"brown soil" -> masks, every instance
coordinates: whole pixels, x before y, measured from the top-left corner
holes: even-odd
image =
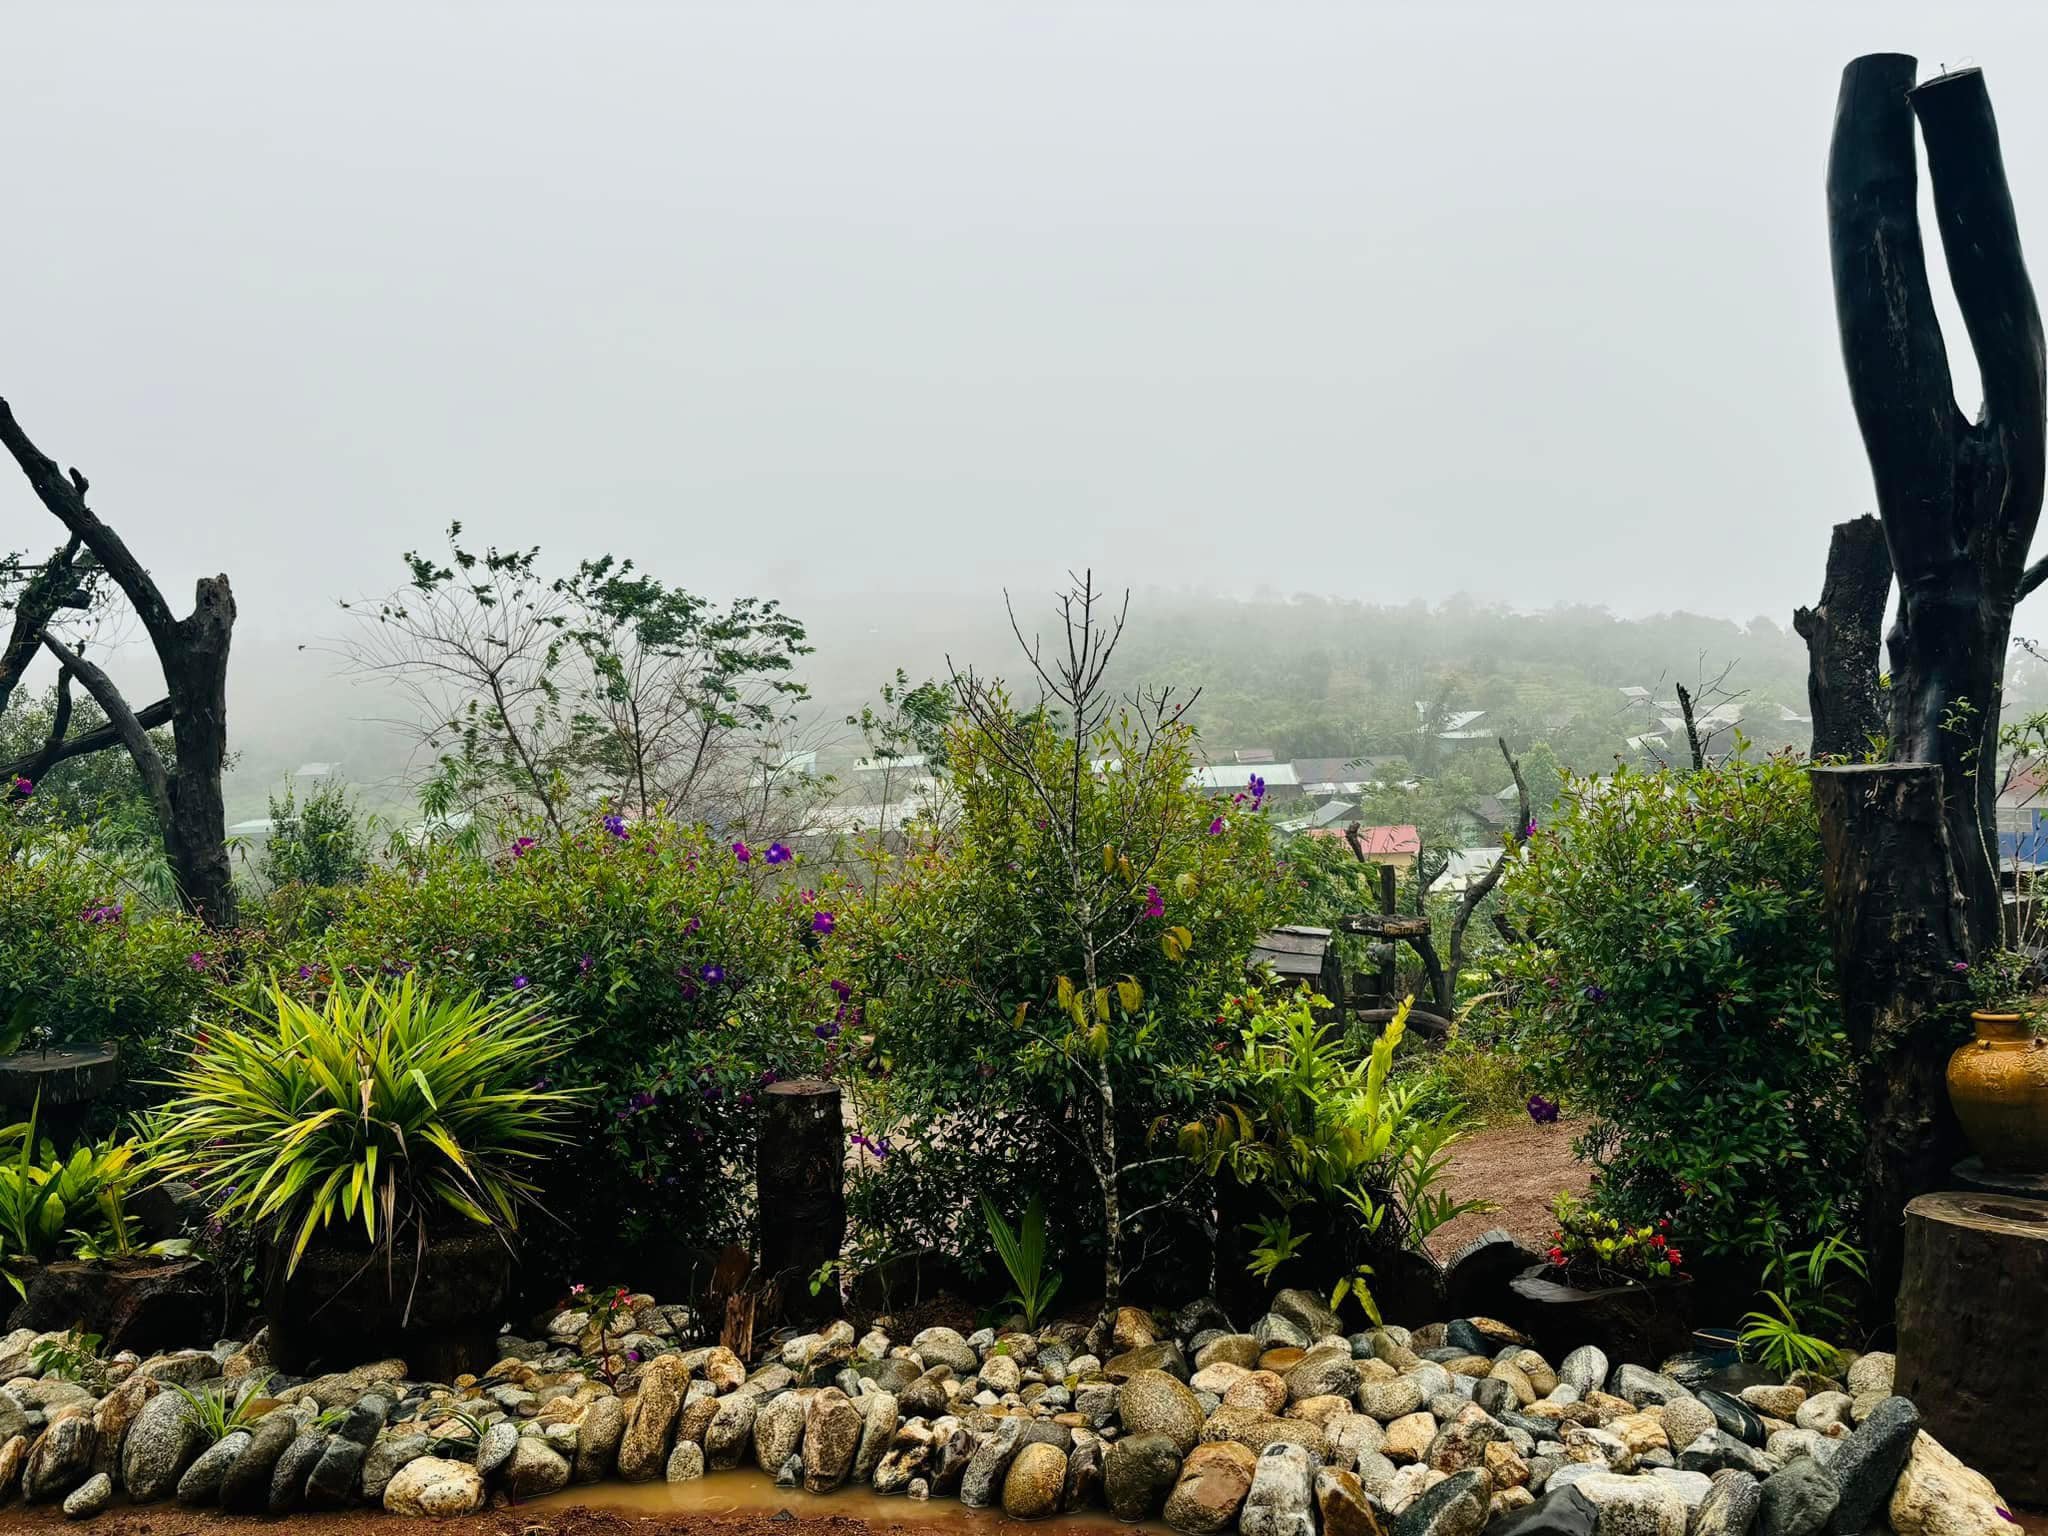
[[[1541,1252],[1554,1228],[1550,1206],[1559,1191],[1585,1192],[1593,1170],[1573,1157],[1572,1144],[1577,1129],[1568,1122],[1549,1124],[1508,1125],[1472,1133],[1453,1145],[1449,1154],[1446,1187],[1456,1199],[1486,1198],[1499,1208],[1491,1212],[1461,1216],[1430,1236],[1428,1247],[1440,1259],[1446,1259],[1487,1230],[1499,1226],[1527,1246]]]
[[[84,1527],[68,1522],[54,1506],[0,1509],[0,1530],[90,1530],[97,1536],[219,1536],[238,1527],[268,1528],[289,1525],[294,1536],[489,1536],[961,1536],[961,1521],[945,1517],[959,1508],[949,1502],[931,1505],[936,1518],[874,1521],[849,1516],[797,1516],[784,1512],[718,1516],[694,1513],[639,1513],[572,1505],[521,1506],[443,1520],[421,1520],[369,1509],[316,1514],[298,1513],[275,1519],[235,1516],[165,1503],[136,1508],[117,1506]],[[1024,1536],[1026,1525],[996,1516],[986,1526]],[[1060,1529],[1058,1521],[1030,1525],[1033,1536]]]

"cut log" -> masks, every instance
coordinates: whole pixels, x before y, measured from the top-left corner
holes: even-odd
[[[837,1287],[826,1286],[813,1298],[809,1281],[825,1263],[840,1259],[846,1231],[844,1184],[846,1141],[839,1086],[821,1080],[799,1079],[772,1084],[761,1094],[757,1154],[757,1197],[761,1282],[780,1296],[783,1310],[789,1317],[837,1313]]]
[[[1337,921],[1340,930],[1349,934],[1360,935],[1392,941],[1426,939],[1431,933],[1430,919],[1425,916],[1373,913],[1346,914]]]
[[[1815,767],[1810,776],[1823,842],[1823,880],[1846,1029],[1858,1067],[1866,1138],[1861,1189],[1864,1246],[1870,1263],[1872,1301],[1879,1314],[1896,1290],[1901,1262],[1900,1213],[1910,1199],[1943,1186],[1965,1147],[1946,1092],[1946,1065],[1967,1008],[1963,983],[1972,954],[1960,883],[1950,856],[1941,766],[1931,763]]]
[[[1896,1390],[1919,1406],[1927,1432],[1968,1465],[1988,1476],[2008,1500],[2023,1504],[2048,1503],[2048,1457],[2043,1456],[2038,1430],[2042,1384],[2048,1377],[2048,1330],[2040,1322],[2048,1312],[2048,1202],[1958,1191],[1919,1196],[1906,1207],[1904,1276],[1899,1294]]]

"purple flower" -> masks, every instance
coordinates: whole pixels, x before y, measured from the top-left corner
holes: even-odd
[[[594,963],[591,955],[587,953],[580,956],[578,964],[579,974],[588,975],[593,968]]]
[[[511,984],[514,991],[525,991],[530,985],[529,978],[523,974],[515,977]]]
[[[830,989],[844,1002],[850,999],[852,989],[849,983],[836,979],[828,983]]]
[[[630,1107],[636,1111],[643,1111],[652,1108],[655,1102],[655,1098],[651,1092],[643,1090],[633,1095],[630,1101]]]
[[[311,966],[303,964],[298,967],[298,974],[301,980],[310,980],[314,977],[314,972]]]
[[[832,912],[825,910],[819,910],[813,916],[811,926],[813,931],[821,935],[828,935],[833,932],[835,924],[835,917]]]
[[[1253,774],[1248,777],[1248,787],[1255,806],[1262,800],[1267,788],[1266,782],[1260,775]]]
[[[1207,830],[1207,835],[1213,837],[1222,835],[1225,829],[1225,822],[1223,817],[1219,815],[1212,819]]]
[[[1522,834],[1524,838],[1532,837],[1537,833],[1538,824],[1535,818],[1531,817],[1524,826]]]
[[[35,789],[32,781],[25,777],[16,777],[13,782],[13,791],[16,797],[25,798],[31,797]]]
[[[631,1349],[626,1352],[626,1359],[631,1363],[638,1364],[642,1358],[641,1351],[637,1349]]]
[[[737,862],[744,864],[751,860],[751,851],[743,841],[735,841],[732,845],[732,852]]]
[[[779,842],[774,842],[769,846],[764,855],[766,862],[772,865],[778,865],[789,861],[793,856],[790,850],[784,845]]]
[[[1597,982],[1586,986],[1583,994],[1587,1000],[1596,1003],[1603,1003],[1607,997],[1605,990]]]
[[[754,1103],[754,1096],[750,1093],[743,1092],[738,1097],[737,1101],[741,1107],[751,1107]]]
[[[1527,1110],[1533,1122],[1540,1124],[1551,1124],[1558,1120],[1560,1112],[1559,1105],[1539,1094],[1532,1094],[1527,1101]]]
[[[1148,917],[1163,917],[1165,910],[1163,899],[1156,886],[1146,886],[1144,914]]]
[[[721,1097],[721,1090],[716,1083],[704,1083],[701,1089],[702,1097],[709,1101],[715,1101]]]
[[[208,957],[202,952],[193,952],[187,960],[192,969],[198,972],[205,972],[208,967]]]
[[[1952,963],[1952,971],[1958,975],[1967,974],[1970,968],[1967,962],[1959,960]]]
[[[694,934],[702,928],[702,922],[701,917],[693,916],[685,924],[683,930],[685,934]]]
[[[699,974],[706,983],[713,986],[721,984],[725,978],[725,973],[722,966],[714,962],[706,964],[700,967]]]
[[[512,852],[515,857],[523,857],[526,852],[536,845],[536,839],[529,836],[523,836],[515,839],[512,845]]]
[[[813,1031],[814,1036],[822,1041],[827,1041],[836,1037],[841,1032],[841,1024],[835,1020],[814,1026]]]
[[[629,836],[624,818],[616,813],[606,815],[603,819],[603,826],[606,831],[616,838],[623,839]]]

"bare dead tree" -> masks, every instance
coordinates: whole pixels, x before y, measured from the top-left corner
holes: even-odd
[[[2001,689],[2015,603],[2048,576],[2048,562],[2026,565],[2043,498],[2048,358],[2038,306],[2026,269],[1983,72],[1963,69],[1915,86],[1916,60],[1901,54],[1857,57],[1843,71],[1827,173],[1829,236],[1842,353],[1900,599],[1891,634],[1885,734],[1891,762],[1819,767],[1812,771],[1847,1031],[1860,1059],[1867,1139],[1862,1215],[1874,1295],[1889,1296],[1900,1273],[1900,1214],[1906,1200],[1939,1184],[1960,1145],[1940,1071],[1961,992],[1956,971],[2003,941],[2004,917],[1996,870],[1994,808]],[[1977,359],[1984,407],[1974,422],[1957,405],[1927,270],[1918,213],[1915,119],[1925,148],[1949,280]]]
[[[1809,653],[1808,694],[1812,725],[1811,759],[1853,760],[1873,750],[1884,738],[1884,711],[1879,687],[1882,623],[1892,581],[1891,560],[1880,519],[1869,514],[1834,525],[1819,603],[1794,610],[1793,627],[1805,642]]]
[[[1509,750],[1504,737],[1496,737],[1497,746],[1512,776],[1518,799],[1518,819],[1508,833],[1502,855],[1478,878],[1468,883],[1453,918],[1449,943],[1448,968],[1453,992],[1456,978],[1464,968],[1466,932],[1476,911],[1497,886],[1509,862],[1533,828],[1533,812],[1529,794],[1519,762]],[[1454,994],[1439,998],[1440,1008],[1448,1017],[1455,1004]]]
[[[147,634],[166,683],[165,703],[135,710],[101,669],[50,633],[48,614],[36,626],[39,642],[96,700],[108,721],[105,745],[127,749],[157,808],[166,857],[185,907],[214,928],[233,927],[237,917],[236,896],[226,842],[222,781],[227,749],[225,679],[236,607],[225,575],[199,579],[192,612],[180,619],[122,538],[85,504],[89,481],[74,468],[67,475],[28,438],[4,399],[0,399],[0,436],[45,507],[69,533],[63,565],[75,572],[80,544],[126,598]],[[171,724],[174,746],[168,763],[148,734],[151,716]],[[80,755],[82,744],[46,743],[38,761]]]

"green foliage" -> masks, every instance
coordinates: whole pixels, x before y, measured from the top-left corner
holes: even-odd
[[[1457,1111],[1466,1122],[1486,1126],[1528,1123],[1528,1102],[1538,1085],[1529,1067],[1512,1042],[1493,1038],[1479,1022],[1469,1016],[1456,1022],[1440,1047],[1431,1054],[1420,1056],[1416,1068],[1416,1091],[1421,1102]]]
[[[146,1253],[166,1255],[182,1251],[185,1245],[174,1239],[140,1250],[134,1245],[124,1203],[141,1179],[140,1145],[133,1141],[109,1141],[77,1147],[69,1156],[61,1155],[47,1138],[38,1138],[36,1114],[28,1122],[0,1129],[0,1142],[15,1149],[0,1166],[0,1247],[7,1280],[24,1296],[27,1289],[19,1273],[22,1267],[54,1259],[67,1250],[82,1260]]]
[[[921,755],[929,772],[943,771],[947,760],[947,731],[955,715],[954,693],[942,683],[928,679],[912,686],[904,669],[896,669],[893,679],[878,688],[879,705],[865,704],[858,713],[845,716],[845,724],[860,731],[870,760],[880,763]]]
[[[317,1005],[273,987],[239,1017],[210,1025],[194,1043],[189,1062],[170,1077],[174,1095],[157,1122],[154,1154],[167,1176],[193,1181],[225,1221],[251,1225],[296,1268],[314,1237],[360,1223],[362,1242],[374,1251],[405,1244],[450,1216],[512,1230],[533,1192],[532,1169],[562,1138],[558,1129],[569,1094],[540,1086],[541,1076],[562,1053],[566,1026],[545,1019],[539,1006],[439,996],[410,976],[390,984],[334,985]]]
[[[32,798],[15,806],[14,814],[29,824],[50,827],[90,826],[101,843],[158,840],[160,833],[149,794],[128,752],[117,748],[66,759],[47,770],[35,784]],[[58,694],[55,683],[33,700],[19,694],[0,715],[0,761],[18,761],[43,747],[56,721]],[[105,715],[90,697],[75,689],[65,733],[73,739],[106,725]],[[168,762],[173,751],[169,726],[149,733]]]
[[[446,846],[418,850],[409,867],[379,870],[340,898],[310,931],[281,936],[278,968],[287,988],[315,994],[328,983],[413,973],[440,992],[531,995],[578,1022],[576,1044],[548,1070],[558,1084],[581,1092],[548,1171],[556,1213],[596,1239],[686,1230],[705,1241],[747,1240],[751,1191],[754,1139],[753,1095],[774,1079],[829,1070],[842,1054],[841,1028],[854,1016],[832,985],[847,987],[843,937],[830,931],[844,888],[829,875],[807,891],[803,863],[777,846],[747,848],[747,859],[703,829],[654,818],[632,823],[591,815],[555,835],[538,826],[505,857],[483,861]]]
[[[107,1040],[119,1046],[130,1079],[150,1074],[205,995],[219,939],[173,909],[140,910],[82,828],[23,822],[18,809],[31,801],[0,804],[0,998],[0,1052],[50,1044]]]
[[[1013,1228],[985,1194],[979,1200],[988,1234],[1012,1282],[1012,1291],[1004,1300],[1022,1313],[1027,1329],[1036,1329],[1046,1315],[1062,1284],[1062,1274],[1047,1267],[1046,1213],[1043,1198],[1034,1194],[1017,1226]]]
[[[959,807],[955,828],[915,839],[890,883],[852,911],[858,993],[873,1040],[866,1073],[854,1083],[866,1126],[890,1129],[890,1151],[866,1161],[851,1196],[857,1226],[878,1253],[935,1243],[973,1269],[983,1262],[981,1235],[956,1191],[976,1188],[1013,1210],[1035,1189],[1055,1216],[1054,1247],[1105,1251],[1111,1234],[1086,1227],[1111,1185],[1119,1201],[1118,1237],[1142,1246],[1183,1214],[1160,1168],[1129,1174],[1158,1115],[1193,1111],[1205,1091],[1193,1069],[1212,1057],[1217,1008],[1241,975],[1253,938],[1277,913],[1278,886],[1265,818],[1254,806],[1213,802],[1188,787],[1192,738],[1172,722],[1145,733],[1129,714],[1108,720],[1080,743],[1046,714],[1015,714],[992,693],[948,734],[948,764]]]
[[[195,1388],[174,1381],[169,1385],[185,1399],[191,1410],[190,1417],[206,1444],[215,1444],[235,1431],[249,1428],[271,1408],[267,1395],[271,1377],[245,1378],[230,1392],[223,1384],[218,1390],[203,1384]]]
[[[1854,1290],[1869,1283],[1864,1254],[1837,1233],[1830,1233],[1804,1250],[1774,1256],[1765,1273],[1766,1289],[1761,1293],[1768,1306],[1745,1314],[1739,1340],[1745,1354],[1751,1359],[1786,1376],[1801,1369],[1831,1373],[1839,1369],[1844,1351],[1815,1334],[1818,1327],[1838,1332],[1852,1327]]]
[[[294,790],[288,786],[282,799],[269,797],[269,815],[273,825],[265,849],[265,873],[274,886],[293,884],[326,887],[359,883],[368,873],[371,864],[369,832],[359,819],[353,799],[346,787],[336,784],[315,787],[300,806]]]
[[[104,1341],[101,1335],[74,1328],[57,1337],[43,1337],[33,1343],[29,1350],[31,1367],[37,1376],[74,1382],[101,1396],[111,1386],[107,1365],[101,1354]]]
[[[1860,1140],[1821,893],[1819,832],[1802,765],[1787,756],[1691,772],[1621,770],[1607,780],[1574,783],[1503,882],[1510,922],[1530,939],[1505,957],[1503,986],[1508,1031],[1535,1059],[1537,1071],[1593,1116],[1580,1146],[1601,1168],[1601,1205],[1625,1225],[1677,1214],[1691,1241],[1713,1254],[1769,1255],[1792,1233],[1816,1230],[1817,1213],[1844,1206],[1854,1189]]]
[[[1318,1267],[1337,1270],[1336,1298],[1354,1293],[1370,1317],[1378,1314],[1368,1286],[1371,1253],[1420,1247],[1430,1233],[1460,1215],[1492,1208],[1481,1200],[1456,1201],[1442,1187],[1448,1149],[1458,1136],[1456,1116],[1425,1112],[1415,1085],[1390,1078],[1394,1055],[1405,1034],[1409,1006],[1404,1002],[1360,1060],[1348,1047],[1337,1024],[1316,1018],[1326,1001],[1304,988],[1278,998],[1258,991],[1229,1000],[1222,1021],[1239,1034],[1238,1048],[1212,1080],[1224,1100],[1211,1115],[1180,1127],[1179,1146],[1207,1175],[1225,1174],[1279,1209],[1254,1218],[1253,1272],[1265,1278],[1308,1247]]]
[[[803,626],[772,601],[742,596],[723,607],[664,583],[609,555],[582,561],[568,575],[548,577],[537,550],[467,547],[455,522],[445,558],[406,552],[409,584],[363,612],[367,622],[351,648],[357,666],[398,683],[431,726],[427,742],[436,755],[433,798],[490,824],[538,817],[559,831],[593,792],[639,816],[696,813],[709,797],[734,810],[735,753],[790,723],[807,690],[792,676],[797,659],[809,653]]]

